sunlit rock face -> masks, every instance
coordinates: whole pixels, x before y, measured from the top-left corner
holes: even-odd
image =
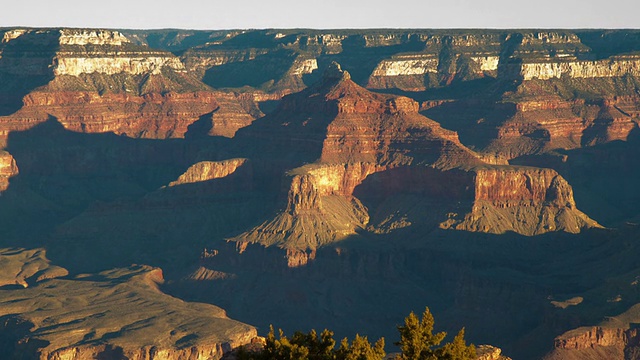
[[[120,46],[126,43],[130,43],[129,39],[119,32],[114,30],[98,30],[76,29],[62,29],[60,32],[59,44],[64,45],[109,45]]]
[[[19,171],[16,163],[14,158],[7,151],[2,151],[0,154],[0,192],[6,190],[9,185],[10,178],[18,174]]]
[[[516,77],[520,77],[524,80],[541,79],[541,80],[569,78],[586,78],[618,77],[626,75],[640,76],[640,57],[636,56],[627,56],[602,60],[588,61],[562,61],[564,60],[552,61],[549,60],[537,62],[534,60],[530,62],[525,62],[515,68],[510,70]]]
[[[184,71],[184,66],[177,58],[165,57],[134,57],[119,56],[118,58],[109,57],[93,58],[80,57],[78,58],[71,57],[72,54],[58,53],[54,70],[54,75],[63,75],[78,76],[82,74],[86,74],[99,73],[109,75],[124,73],[133,75],[150,74],[156,75],[161,74],[163,66],[176,71]]]
[[[217,179],[225,178],[237,172],[240,168],[248,166],[248,159],[230,159],[232,160],[218,161],[207,161],[199,162],[189,167],[186,172],[181,175],[178,179],[170,183],[169,186],[176,186],[180,185],[204,182]]]

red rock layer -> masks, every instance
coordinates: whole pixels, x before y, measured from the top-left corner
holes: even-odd
[[[212,136],[222,136],[231,138],[235,136],[236,131],[251,124],[257,117],[252,115],[247,111],[247,107],[254,105],[254,100],[240,94],[225,92],[215,92],[215,98],[220,107],[212,114],[212,127],[208,134]],[[260,115],[259,110],[256,115]]]
[[[495,207],[506,207],[517,204],[521,205],[525,202],[531,205],[538,205],[544,202],[555,202],[563,206],[575,206],[571,188],[566,182],[562,183],[561,178],[554,169],[504,167],[502,168],[497,167],[488,169],[480,169],[475,171],[475,201],[481,200],[490,201]]]
[[[595,327],[585,327],[570,331],[556,338],[554,342],[554,350],[544,357],[545,360],[562,360],[595,359],[619,359],[636,358],[632,356],[637,352],[638,345],[640,342],[640,332],[636,329],[608,328],[610,327],[593,326]]]
[[[66,128],[73,131],[91,133],[113,132],[117,134],[123,134],[131,137],[158,138],[183,137],[188,127],[202,115],[213,111],[219,107],[214,95],[209,92],[150,94],[139,96],[119,93],[115,94],[109,93],[101,95],[95,92],[68,92],[34,92],[24,97],[24,107],[13,115],[3,118],[0,127],[0,135],[6,137],[10,131],[24,130],[46,120],[50,116],[57,118]]]

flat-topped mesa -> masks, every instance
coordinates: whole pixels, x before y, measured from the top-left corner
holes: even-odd
[[[344,164],[311,164],[291,171],[286,209],[270,220],[232,239],[241,250],[249,243],[258,243],[268,247],[274,245],[294,251],[293,255],[298,256],[297,252],[311,250],[355,236],[366,229],[378,233],[387,233],[412,224],[404,219],[405,208],[388,207],[386,199],[395,199],[390,203],[409,201],[408,208],[416,207],[415,200],[405,200],[407,195],[429,204],[429,218],[442,229],[500,234],[510,232],[529,236],[558,231],[577,233],[587,228],[601,227],[576,207],[571,186],[556,172],[550,169],[504,166],[482,166],[478,168],[441,170],[423,166],[407,166],[388,168],[370,163],[348,163]],[[373,207],[366,209],[359,199],[373,199]],[[457,209],[454,214],[449,209]]]
[[[257,243],[263,246],[276,246],[287,249],[288,266],[293,267],[304,265],[314,257],[300,256],[308,250],[314,251],[323,246],[339,241],[356,234],[358,230],[363,229],[368,221],[368,215],[366,209],[358,199],[335,194],[331,191],[332,187],[322,175],[301,172],[289,175],[290,187],[287,194],[287,202],[286,209],[275,215],[272,220],[268,220],[256,227],[231,239],[241,251],[250,243]]]

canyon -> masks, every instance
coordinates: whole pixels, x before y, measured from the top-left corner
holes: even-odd
[[[395,327],[407,313],[430,307],[444,330],[453,334],[464,325],[469,341],[486,345],[480,358],[548,359],[637,358],[638,253],[640,193],[637,189],[640,129],[640,32],[631,30],[220,30],[216,31],[170,30],[0,29],[0,228],[4,229],[0,249],[0,351],[18,358],[62,359],[119,358],[141,359],[184,358],[218,359],[234,347],[249,343],[272,324],[288,331],[330,328],[340,337],[361,333],[395,342]]]

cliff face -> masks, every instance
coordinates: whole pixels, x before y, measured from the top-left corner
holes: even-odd
[[[202,182],[222,178],[229,176],[237,171],[242,167],[247,166],[248,160],[246,159],[233,159],[219,162],[206,161],[197,163],[189,167],[185,173],[180,176],[177,180],[170,183],[169,186],[175,186],[183,184]]]
[[[100,94],[96,92],[72,92],[58,91],[56,92],[34,92],[24,98],[24,107],[16,113],[3,119],[0,134],[5,138],[12,131],[26,130],[39,123],[46,121],[50,115],[54,117],[68,129],[76,132],[97,133],[111,132],[137,138],[160,138],[183,137],[189,126],[202,115],[220,108],[213,94],[208,92],[149,94],[142,96],[126,94]]]
[[[266,30],[241,34],[229,32],[182,55],[188,70],[202,73],[206,83],[218,87],[258,87],[280,95],[303,89],[320,77],[316,65],[337,59],[350,71],[356,83],[372,89],[391,89],[413,92],[432,90],[426,98],[465,100],[427,114],[442,111],[442,116],[432,116],[439,122],[455,122],[466,143],[476,145],[476,149],[490,157],[511,158],[558,149],[567,149],[626,139],[630,131],[638,126],[629,112],[614,122],[594,121],[595,101],[610,102],[619,97],[635,94],[634,79],[638,76],[636,55],[602,50],[603,45],[595,41],[592,34],[568,31],[454,31],[442,32],[434,30],[392,31],[385,33],[346,33],[327,31],[284,31]],[[482,107],[494,103],[496,107],[488,120]],[[468,124],[454,121],[458,110],[464,118],[472,116]],[[501,113],[505,103],[516,107],[515,113]],[[515,81],[519,83],[515,93],[510,88]],[[425,95],[414,94],[414,98],[422,100]],[[450,107],[459,107],[453,114]],[[470,129],[468,136],[463,130]]]
[[[621,359],[634,358],[634,348],[637,347],[639,337],[637,329],[628,329],[600,327],[586,327],[574,330],[564,334],[555,339],[554,344],[554,350],[545,356],[545,359],[553,360],[558,359],[582,359],[586,358],[599,359]]]

